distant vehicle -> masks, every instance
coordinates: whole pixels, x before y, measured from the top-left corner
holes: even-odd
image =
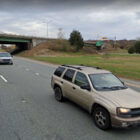
[[[51,80],[52,87],[54,90],[56,100],[61,101],[65,98],[67,98],[73,101],[81,106],[90,112],[97,127],[101,129],[105,130],[111,127],[111,126],[116,127],[124,127],[122,128],[133,126],[140,125],[140,93],[126,87],[122,81],[110,72],[106,70],[101,69],[97,67],[79,66],[73,65],[63,65],[59,67],[58,67],[54,73],[52,77],[52,82]]]
[[[11,54],[7,52],[0,52],[0,64],[8,64],[13,65],[13,60]]]

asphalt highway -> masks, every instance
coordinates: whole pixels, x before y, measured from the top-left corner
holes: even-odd
[[[14,57],[14,66],[8,65],[0,65],[0,140],[140,140],[140,127],[128,129],[112,129],[108,131],[103,131],[99,129],[95,126],[91,117],[86,111],[80,108],[80,107],[69,101],[62,103],[57,102],[54,98],[53,89],[52,91],[50,83],[51,81],[51,77],[55,69],[55,66],[47,64],[44,64],[40,62],[36,62],[20,58]],[[140,87],[133,84],[129,84],[133,89],[140,92]]]

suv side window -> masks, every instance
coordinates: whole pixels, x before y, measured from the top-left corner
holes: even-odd
[[[74,83],[79,86],[82,86],[84,84],[89,85],[88,79],[87,79],[86,75],[80,72],[77,72]]]
[[[65,69],[64,67],[58,67],[54,73],[54,75],[59,76],[57,77],[61,77],[61,76]]]
[[[73,77],[75,72],[75,70],[69,69],[65,72],[65,73],[63,77],[63,79],[67,80],[68,81],[72,82]]]

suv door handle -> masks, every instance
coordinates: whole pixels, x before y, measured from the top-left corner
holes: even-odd
[[[63,84],[63,81],[60,82]]]
[[[71,87],[75,90],[77,88],[73,87]]]

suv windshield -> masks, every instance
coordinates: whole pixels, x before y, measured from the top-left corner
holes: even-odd
[[[89,76],[93,86],[96,90],[115,90],[126,89],[127,87],[115,76],[111,73],[102,73],[98,74],[90,74]]]
[[[9,53],[0,53],[0,57],[11,57]]]

